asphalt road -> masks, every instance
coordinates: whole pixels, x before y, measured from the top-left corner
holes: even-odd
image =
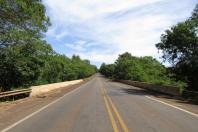
[[[130,86],[119,83],[109,81],[103,78],[99,74],[90,81],[85,84],[61,97],[57,100],[27,116],[24,118],[2,130],[2,132],[8,131],[11,132],[198,132],[198,116],[185,112],[170,106],[148,98],[146,93],[140,89]]]

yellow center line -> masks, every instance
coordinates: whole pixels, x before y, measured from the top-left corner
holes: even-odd
[[[103,95],[105,103],[109,116],[111,122],[114,132],[119,132],[119,131],[114,118],[112,112],[111,114],[111,110],[106,97],[104,91],[105,90],[101,88],[101,90],[104,96]]]
[[[129,131],[121,116],[118,111],[116,107],[113,103],[110,97],[109,97],[105,88],[103,88],[104,90],[105,96],[106,94],[108,101],[109,99],[110,105],[111,105],[116,116],[124,132],[129,132]]]

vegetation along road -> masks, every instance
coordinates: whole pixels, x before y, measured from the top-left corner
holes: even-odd
[[[140,132],[144,131],[148,132],[152,132],[156,131],[161,132],[198,132],[198,116],[196,113],[192,113],[167,104],[157,100],[151,97],[146,93],[142,91],[138,88],[116,82],[112,82],[104,78],[98,74],[91,80],[81,85],[77,88],[69,92],[45,106],[28,115],[12,124],[0,129],[3,132],[9,131],[10,132],[36,132],[34,131],[41,132],[87,132],[121,132],[119,131],[128,132]]]
[[[183,0],[179,2],[175,0],[124,0],[109,1],[95,0],[71,0],[0,0],[0,131],[5,132],[123,132],[198,132],[198,105],[194,103],[198,102],[198,5],[197,0]],[[42,95],[20,99],[29,95],[27,94],[13,95],[13,90],[27,89],[30,93],[30,87],[48,84],[57,83],[81,79],[85,79],[81,83],[58,89],[49,92],[49,87],[41,91],[46,91],[46,95]],[[164,86],[169,86],[176,89],[177,98],[148,91],[135,87],[111,81],[110,79],[116,80],[133,81],[149,84],[158,91],[164,91]],[[8,93],[12,92],[12,96],[8,97],[4,96],[4,92]],[[153,86],[161,86],[159,89]],[[98,72],[102,74],[95,74]],[[13,100],[21,98],[16,101]]]

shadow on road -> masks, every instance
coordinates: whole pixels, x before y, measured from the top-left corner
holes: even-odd
[[[128,94],[133,95],[137,95],[141,96],[150,95],[154,96],[158,98],[162,98],[166,99],[173,100],[177,103],[191,104],[198,105],[198,103],[190,100],[188,100],[184,98],[176,96],[169,95],[167,94],[161,93],[154,91],[143,89],[131,89],[121,88],[122,91]]]
[[[133,95],[145,95],[143,96],[148,95],[152,95],[151,91],[150,91],[143,89],[131,89],[121,88],[121,90],[125,93]],[[154,93],[153,92],[153,94],[154,94]]]
[[[178,103],[189,104],[198,105],[198,102],[197,102],[190,100],[187,99],[180,96],[175,96],[159,92],[145,89],[135,87],[131,86],[131,88],[125,87],[120,87],[120,90],[124,92],[125,93],[132,95],[144,96],[149,95],[147,96],[151,95],[154,96],[158,98],[162,98],[170,100],[174,100],[174,102]],[[113,82],[109,80],[107,80],[110,82]]]
[[[119,90],[124,93],[126,93],[130,95],[144,96],[149,95],[147,96],[151,95],[154,96],[158,98],[163,98],[169,100],[171,100],[177,103],[189,104],[198,105],[198,102],[193,101],[182,97],[180,96],[175,96],[159,92],[146,89],[140,88],[125,84],[121,83],[119,84],[123,84],[123,86],[121,86]],[[115,80],[107,79],[102,80],[104,81],[111,84],[115,83],[119,83],[120,82],[113,81]],[[104,78],[106,78],[102,75],[100,74],[97,76]],[[112,93],[110,94],[117,95],[121,95],[119,94]],[[130,86],[131,88],[128,87]],[[125,85],[127,86],[124,86]]]

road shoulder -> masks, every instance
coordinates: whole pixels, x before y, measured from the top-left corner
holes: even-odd
[[[61,88],[57,90],[52,91],[48,93],[35,97],[29,97],[15,101],[11,102],[5,102],[0,104],[0,130],[10,125],[23,118],[39,109],[48,104],[54,101],[63,96],[67,93],[77,88],[83,84],[84,84],[89,80],[82,82],[81,83],[66,87]]]
[[[127,90],[125,87],[125,91],[129,94],[138,94],[136,95],[140,94],[145,96],[146,97],[150,97],[155,99],[166,103],[174,106],[185,110],[193,113],[198,114],[198,104],[190,101],[181,97],[173,96],[157,92],[136,87],[126,84],[118,82],[112,82],[115,83],[119,85],[123,85],[127,86]]]

